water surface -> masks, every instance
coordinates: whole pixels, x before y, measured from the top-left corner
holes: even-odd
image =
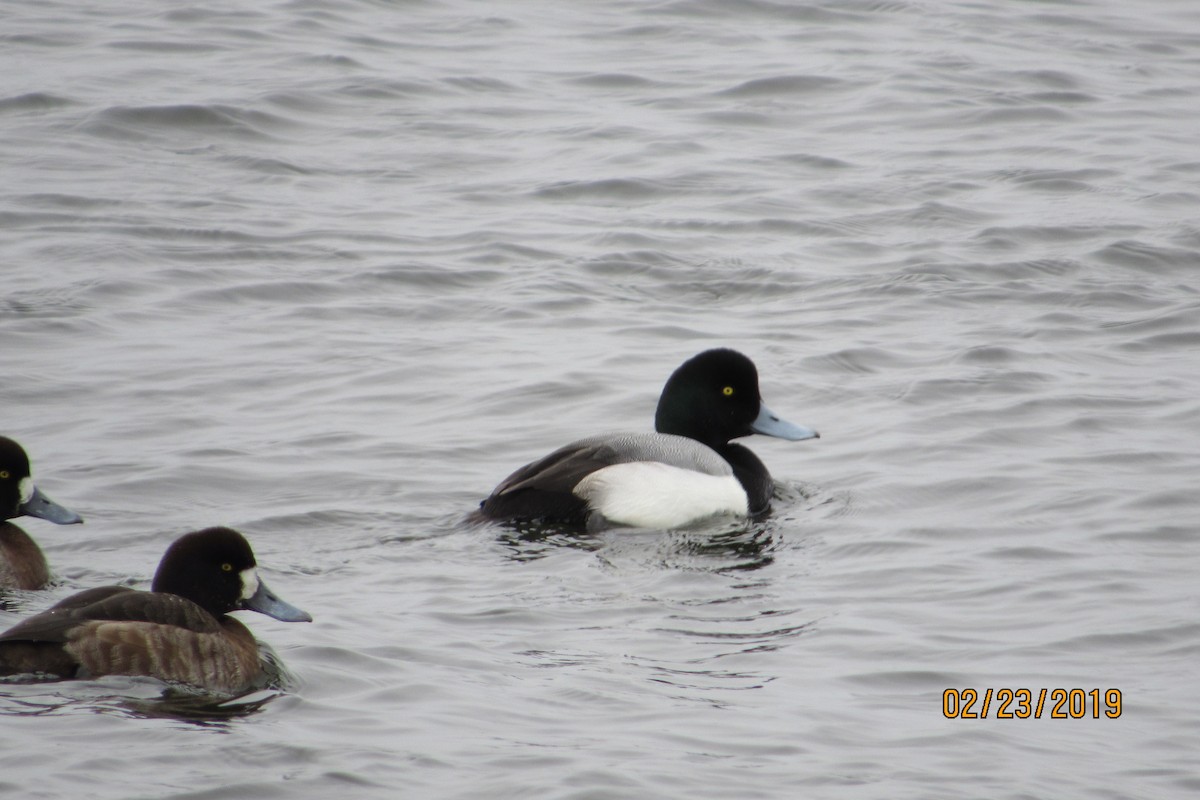
[[[216,706],[135,680],[0,686],[0,789],[27,798],[410,796],[423,798],[1176,797],[1200,789],[1195,681],[1200,302],[1195,270],[1200,250],[1200,12],[1178,2],[626,2],[565,6],[523,0],[163,5],[130,0],[101,6],[9,2],[0,46],[0,244],[6,278],[0,301],[3,432],[27,445],[42,489],[88,519],[72,529],[28,519],[61,580],[52,590],[5,597],[3,627],[80,588],[119,581],[145,586],[168,542],[185,530],[228,523],[250,536],[271,586],[316,617],[310,626],[246,619],[294,676],[284,687]],[[541,535],[465,523],[465,515],[510,470],[581,434],[650,428],[661,383],[682,360],[709,346],[735,346],[759,363],[765,401],[784,417],[820,429],[820,441],[747,440],[781,483],[772,517],[750,525],[720,520],[690,530]],[[1119,719],[945,719],[944,689],[1120,689]]]

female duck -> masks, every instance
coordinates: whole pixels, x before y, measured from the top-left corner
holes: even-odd
[[[311,616],[277,598],[257,575],[256,562],[250,546],[241,534],[228,528],[211,528],[183,535],[169,547],[156,572],[150,593],[116,585],[82,591],[0,634],[0,676],[32,673],[44,678],[72,679],[116,675],[145,676],[188,684],[215,692],[237,694],[261,684],[265,677],[256,642],[246,627],[227,614],[236,610],[254,610],[283,621],[311,621]]]
[[[40,589],[49,581],[50,573],[44,555],[34,540],[19,527],[6,520],[25,515],[34,516],[59,524],[83,523],[80,516],[50,500],[35,487],[32,480],[30,462],[25,450],[15,440],[0,436],[0,589]]]
[[[819,437],[818,432],[782,420],[762,404],[756,367],[748,357],[730,349],[705,351],[684,363],[669,377],[658,403],[653,434],[606,434],[578,440],[512,473],[481,504],[480,514],[487,519],[549,521],[598,529],[610,524],[660,528],[681,526],[717,514],[757,515],[768,510],[775,486],[764,464],[747,448],[729,440],[757,433],[795,441]]]

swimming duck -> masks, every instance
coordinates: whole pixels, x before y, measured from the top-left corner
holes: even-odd
[[[765,465],[747,448],[729,440],[756,433],[796,441],[819,437],[817,431],[782,420],[762,403],[756,366],[748,357],[731,349],[714,349],[700,353],[684,363],[668,378],[656,408],[655,433],[614,433],[579,439],[521,468],[500,483],[480,507],[480,516],[495,520],[552,522],[598,529],[611,525],[660,528],[676,527],[718,514],[757,515],[769,509],[775,485]]]
[[[0,589],[38,589],[44,587],[51,577],[45,556],[34,540],[21,528],[7,520],[24,515],[38,517],[59,524],[83,523],[83,519],[77,514],[55,503],[39,491],[33,483],[29,458],[22,446],[12,439],[0,436]]]
[[[0,675],[35,674],[40,678],[82,679],[107,675],[147,676],[187,684],[214,692],[236,694],[258,685],[265,677],[257,644],[248,628],[227,614],[237,610],[253,610],[286,622],[311,621],[311,616],[279,599],[257,575],[255,556],[245,538],[233,529],[218,527],[185,534],[169,547],[159,565],[149,592],[118,586],[99,587],[77,593],[0,634]]]

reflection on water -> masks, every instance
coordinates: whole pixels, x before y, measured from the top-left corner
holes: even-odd
[[[684,536],[679,539],[677,552],[704,563],[721,564],[712,571],[748,571],[760,569],[774,562],[773,552],[777,549],[775,534],[768,521],[761,521],[740,530],[733,530],[707,537]]]
[[[569,548],[597,554],[601,561],[611,566],[633,557],[651,567],[718,572],[759,569],[772,563],[777,545],[774,529],[769,519],[752,521],[722,519],[709,521],[689,528],[667,531],[657,531],[629,528],[615,528],[600,532],[581,531],[555,525],[529,522],[495,524],[500,530],[496,539],[513,561],[527,562],[543,558],[556,548]]]
[[[253,715],[284,693],[275,689],[260,689],[234,698],[218,699],[211,695],[191,692],[171,687],[155,700],[124,699],[123,706],[130,715],[145,718],[173,719],[208,727],[223,727],[223,723]]]
[[[106,676],[93,680],[48,680],[34,675],[8,676],[0,680],[0,686],[8,687],[0,693],[0,716],[32,717],[61,715],[80,712],[107,714],[111,713],[138,718],[171,719],[207,726],[253,715],[274,699],[284,695],[296,681],[270,646],[260,642],[260,659],[264,670],[262,679],[244,692],[234,696],[216,694],[183,684],[166,683],[153,678],[122,676]]]
[[[218,696],[181,686],[166,686],[153,679],[129,678],[111,678],[92,682],[77,681],[15,685],[0,693],[0,715],[18,717],[60,716],[80,713],[111,714],[133,718],[175,720],[205,727],[221,728],[223,723],[253,715],[285,693],[277,689],[256,689],[235,697]]]
[[[481,525],[491,525],[498,528],[497,541],[505,550],[509,559],[519,562],[533,561],[544,557],[555,548],[563,547],[592,552],[604,547],[604,533],[581,531],[567,526],[531,521],[506,521],[495,523],[482,522]]]
[[[850,504],[849,495],[830,495],[813,486],[796,482],[777,482],[774,508],[750,520],[721,516],[669,531],[616,527],[601,531],[589,531],[558,524],[528,521],[474,521],[478,525],[499,529],[496,539],[512,561],[525,562],[541,559],[558,548],[570,548],[598,554],[601,561],[611,565],[632,556],[653,567],[723,573],[733,571],[754,571],[772,564],[780,546],[780,531],[793,526],[796,513],[807,515],[818,509],[825,515],[843,515]]]

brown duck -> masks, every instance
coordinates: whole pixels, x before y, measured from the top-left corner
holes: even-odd
[[[149,592],[118,586],[99,587],[78,593],[0,634],[0,675],[30,674],[38,679],[83,679],[108,675],[147,676],[234,695],[262,684],[265,676],[257,644],[248,628],[227,614],[237,610],[253,610],[283,621],[311,621],[311,616],[276,597],[258,576],[254,554],[245,538],[233,529],[217,527],[186,534],[172,544],[161,561]]]
[[[31,477],[30,461],[23,447],[12,439],[0,436],[0,589],[39,589],[44,587],[50,579],[50,572],[44,555],[35,541],[22,529],[7,520],[25,515],[41,518],[59,524],[83,523],[83,519],[77,514],[53,502],[36,488]]]

